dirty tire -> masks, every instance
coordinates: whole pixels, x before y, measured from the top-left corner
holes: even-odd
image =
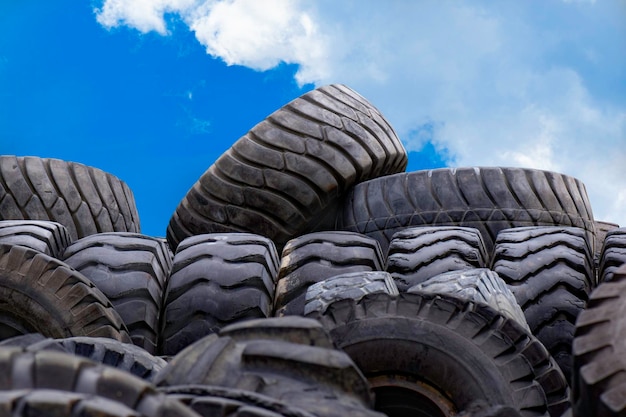
[[[64,253],[64,261],[69,265],[87,277],[108,297],[128,328],[133,343],[141,347],[151,354],[157,354],[159,322],[163,293],[172,263],[170,253],[162,239],[155,238],[135,233],[118,232],[116,233],[103,233],[82,238],[68,247]]]
[[[318,232],[309,234],[290,240],[283,249],[275,297],[275,316],[303,315],[307,288],[315,283],[339,274],[354,272],[383,270],[384,260],[380,247],[376,240],[360,234],[351,232],[333,231],[329,232]]]
[[[559,364],[569,382],[571,378],[571,345],[573,341],[576,317],[584,309],[594,280],[593,265],[593,256],[584,230],[577,228],[549,227],[528,227],[501,231],[496,241],[492,268],[505,280],[523,310],[532,332],[546,347]]]
[[[71,242],[71,238],[66,227],[56,222],[32,220],[8,220],[4,221],[0,221],[0,244],[19,245],[27,247],[35,250],[55,258],[60,258],[64,250]]]
[[[184,385],[208,385],[250,391],[265,395],[320,416],[381,416],[368,409],[373,400],[369,386],[361,373],[346,354],[336,349],[297,343],[275,338],[258,339],[242,337],[241,332],[237,338],[212,334],[197,341],[180,352],[157,376],[155,381],[159,387],[174,387]],[[288,320],[291,318],[277,318],[273,320]]]
[[[594,258],[596,262],[596,268],[599,262],[602,250],[607,233],[612,230],[620,227],[619,225],[614,223],[602,221],[595,220],[595,224],[596,236],[594,250]]]
[[[352,185],[371,178],[404,171],[407,164],[406,151],[390,125],[376,108],[355,92],[343,85],[328,85],[310,91],[282,107],[254,127],[228,150],[200,177],[180,203],[170,221],[167,231],[167,237],[173,249],[185,238],[194,235],[217,232],[249,232],[266,236],[274,241],[279,249],[291,238],[313,231],[333,229],[340,198]]]
[[[387,254],[386,270],[392,275],[400,291],[404,291],[413,286],[421,283],[432,277],[446,272],[487,267],[488,263],[488,256],[480,233],[477,229],[452,226],[431,227],[425,226],[405,229],[393,235]]]
[[[218,233],[195,236],[188,238],[180,244],[174,258],[173,266],[165,296],[160,345],[161,353],[165,355],[174,355],[193,342],[226,326],[241,320],[271,317],[276,276],[278,269],[278,256],[273,242],[262,236],[245,233]]]
[[[587,307],[578,317],[573,345],[573,354],[574,358],[572,388],[574,417],[591,417],[622,416],[626,415],[626,383],[623,376],[626,371],[626,328],[623,321],[626,316],[626,267],[623,266],[614,272],[613,280],[601,284],[592,292]]]
[[[368,271],[364,272],[355,272],[338,275],[319,282],[308,288],[306,295],[306,303],[304,309],[304,315],[323,314],[327,309],[329,304],[342,299],[347,299],[358,300],[369,294],[386,294],[392,296],[398,295],[399,291],[393,279],[389,273],[382,271]]]
[[[397,174],[366,181],[356,185],[346,196],[342,212],[338,218],[338,229],[360,232],[377,239],[385,252],[394,233],[411,226],[422,226],[450,225],[476,228],[481,232],[487,251],[491,252],[497,233],[503,229],[522,226],[547,225],[575,226],[586,230],[589,240],[593,242],[594,224],[592,212],[584,184],[576,178],[557,173],[532,169],[491,167],[487,168],[470,167],[466,168],[445,168]]]
[[[73,240],[96,233],[118,231],[139,232],[140,228],[138,213],[132,192],[126,184],[116,177],[99,169],[72,162],[46,158],[30,157],[0,156],[0,220],[48,220],[57,222],[65,226]]]
[[[427,293],[435,295],[440,294],[445,294],[471,301],[488,305],[506,317],[514,320],[530,333],[526,319],[522,310],[514,296],[504,280],[499,277],[497,273],[485,268],[473,269],[447,272],[433,277],[408,289],[407,293]]]
[[[488,306],[446,295],[400,293],[397,297],[381,294],[367,295],[359,300],[340,300],[331,304],[323,315],[314,315],[329,331],[336,344],[351,357],[369,380],[377,399],[375,410],[406,415],[428,409],[432,416],[451,415],[467,408],[476,400],[483,400],[489,405],[508,406],[520,410],[522,416],[558,416],[569,406],[569,387],[558,366],[541,343],[514,320],[509,319]]]
[[[31,249],[19,246],[0,245],[0,340],[23,334],[38,332],[48,337],[57,338],[77,336],[107,337],[129,343],[130,338],[121,318],[105,295],[87,278],[61,261]]]
[[[199,417],[197,414],[179,402],[156,390],[152,384],[118,369],[102,365],[84,358],[64,353],[44,350],[35,352],[24,351],[19,348],[0,348],[0,368],[2,376],[0,380],[0,391],[31,390],[55,390],[101,397],[114,401],[136,411],[138,415],[147,417],[154,416],[162,416]]]
[[[602,282],[611,281],[616,270],[626,263],[626,228],[617,228],[607,232],[606,236],[604,240],[604,245],[601,254],[598,267],[598,279],[600,283]]]

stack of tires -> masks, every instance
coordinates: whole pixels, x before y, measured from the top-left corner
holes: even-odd
[[[621,285],[626,276],[626,229],[594,220],[584,185],[577,179],[557,173],[522,168],[478,167],[405,172],[408,156],[391,126],[374,106],[347,86],[331,85],[312,90],[273,113],[233,144],[193,185],[174,212],[164,238],[142,235],[131,189],[113,175],[76,163],[33,157],[0,156],[0,369],[0,414],[10,416],[392,416],[565,416],[588,417],[626,414],[624,313]]]

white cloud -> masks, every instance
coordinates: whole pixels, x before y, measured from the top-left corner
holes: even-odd
[[[376,105],[388,117],[409,150],[419,150],[429,139],[437,149],[446,149],[453,165],[490,165],[523,166],[560,171],[585,181],[597,219],[626,224],[626,101],[616,101],[614,92],[591,88],[612,68],[626,68],[624,55],[614,53],[626,45],[626,22],[616,17],[625,10],[613,10],[611,4],[588,2],[583,8],[569,2],[544,2],[541,8],[526,2],[390,2],[320,0],[313,2],[294,0],[229,0],[217,1],[165,0],[107,0],[96,17],[106,27],[124,24],[146,31],[168,32],[162,14],[177,11],[209,53],[229,64],[243,65],[262,71],[283,62],[298,64],[297,81],[320,84],[342,82],[354,88]]]

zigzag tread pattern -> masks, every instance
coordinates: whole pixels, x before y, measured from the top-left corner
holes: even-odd
[[[54,258],[61,258],[64,250],[72,241],[68,231],[66,227],[57,222],[33,220],[6,220],[0,222],[0,243],[5,244],[15,244],[31,248]]]

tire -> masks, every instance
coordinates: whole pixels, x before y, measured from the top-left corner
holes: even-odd
[[[30,157],[0,156],[0,220],[48,220],[57,222],[65,226],[73,240],[97,233],[118,231],[139,232],[140,228],[138,214],[132,192],[126,184],[115,176],[95,168],[78,163],[46,158]]]
[[[347,355],[336,349],[297,343],[273,337],[260,339],[242,337],[241,332],[237,338],[214,334],[204,337],[180,352],[156,378],[157,385],[161,387],[172,387],[184,385],[206,385],[251,391],[265,395],[320,416],[381,416],[368,408],[372,401],[369,385]],[[288,320],[288,327],[294,322],[289,318],[276,318],[275,320]],[[301,335],[296,334],[292,339],[300,339]],[[307,326],[304,331],[306,335],[310,331]],[[299,333],[298,328],[290,331]]]
[[[547,227],[529,227],[501,231],[496,241],[494,255],[493,269],[508,285],[523,310],[531,330],[536,337],[541,341],[556,360],[568,380],[571,380],[571,345],[573,341],[576,317],[584,309],[594,281],[593,264],[593,256],[584,230],[577,228]]]
[[[179,402],[156,390],[150,383],[118,369],[98,364],[87,359],[64,353],[50,351],[24,352],[21,348],[0,348],[0,367],[3,371],[3,376],[0,380],[0,391],[23,390],[55,390],[64,392],[84,394],[108,399],[136,411],[138,415],[148,417],[166,416],[199,417],[197,414]]]
[[[435,276],[446,272],[478,268],[485,268],[488,264],[488,256],[480,233],[477,229],[451,226],[440,226],[438,227],[418,227],[406,229],[396,233],[392,238],[387,255],[386,270],[392,275],[400,291],[404,291]]]
[[[55,258],[60,258],[64,250],[71,242],[71,238],[68,233],[67,228],[59,223],[49,221],[27,220],[8,220],[4,221],[0,221],[0,244],[19,245],[27,247],[35,250]]]
[[[106,337],[125,342],[130,342],[130,338],[121,318],[105,295],[95,287],[93,283],[63,262],[29,248],[18,246],[0,245],[0,340],[23,334],[38,332],[48,337],[57,338],[77,336]]]
[[[433,277],[408,289],[406,292],[411,293],[446,294],[466,300],[487,305],[506,317],[514,320],[529,333],[531,332],[523,312],[517,301],[505,282],[499,277],[497,273],[486,268],[473,269],[447,272]]]
[[[626,414],[626,402],[624,402],[626,387],[623,376],[626,371],[626,328],[623,321],[626,316],[626,266],[615,271],[613,279],[598,286],[591,295],[586,309],[578,317],[573,345],[573,416],[579,417],[622,416]]]
[[[118,233],[102,233],[83,238],[70,245],[64,253],[64,261],[69,265],[87,277],[108,297],[128,328],[133,343],[152,354],[157,354],[159,319],[162,306],[163,293],[172,264],[169,251],[161,239],[134,233],[116,232]]]
[[[262,235],[272,239],[280,250],[289,239],[314,231],[333,229],[340,198],[352,185],[371,178],[404,171],[407,164],[406,152],[393,129],[376,108],[355,92],[342,85],[330,85],[315,89],[285,105],[254,127],[219,158],[198,180],[180,203],[170,221],[167,231],[167,237],[173,249],[185,238],[194,235],[217,232],[248,232]]]
[[[522,416],[559,416],[569,405],[569,389],[561,371],[541,343],[516,322],[497,312],[489,306],[446,295],[400,293],[397,297],[383,294],[366,295],[358,300],[343,299],[329,305],[324,315],[314,315],[330,333],[336,344],[351,357],[368,379],[376,395],[376,410],[401,415],[452,416],[479,400],[491,406],[501,405],[519,410]]]
[[[476,228],[481,232],[487,251],[491,252],[497,233],[502,229],[525,226],[575,226],[586,230],[589,241],[593,243],[594,229],[594,220],[584,184],[575,178],[552,172],[519,168],[471,168],[445,168],[396,174],[359,183],[346,195],[343,210],[338,219],[338,229],[359,232],[375,238],[380,242],[382,249],[386,251],[393,234],[410,226],[459,226]]]
[[[291,240],[287,243],[283,251],[276,289],[275,300],[275,316],[303,315],[307,288],[317,282],[336,275],[352,272],[382,270],[384,265],[383,256],[378,242],[371,238],[356,233],[335,231],[337,232],[320,232],[308,234]]]
[[[617,228],[607,232],[600,258],[598,268],[598,278],[599,282],[604,282],[611,281],[616,270],[626,263],[626,228]]]
[[[201,235],[188,238],[180,244],[176,253],[165,297],[160,344],[161,353],[165,355],[174,355],[187,346],[206,335],[217,332],[221,328],[237,321],[271,317],[276,276],[278,268],[278,257],[273,242],[261,236],[245,233],[226,233]]]
[[[620,227],[619,225],[614,223],[596,220],[595,223],[596,237],[595,241],[594,254],[594,258],[596,261],[596,268],[600,260],[601,255],[607,233],[612,230],[616,229]]]

